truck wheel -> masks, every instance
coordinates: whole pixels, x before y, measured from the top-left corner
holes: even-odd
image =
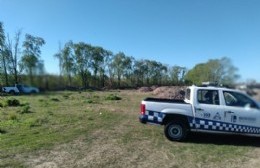
[[[32,89],[31,94],[36,94],[37,93],[34,89],[33,91]]]
[[[165,135],[167,138],[168,139],[172,141],[183,141],[186,137],[188,128],[184,125],[186,124],[179,121],[172,121],[174,122],[170,122],[166,125],[165,126],[164,131]]]
[[[10,90],[12,91],[9,91],[9,94],[15,95],[15,91],[14,90]]]

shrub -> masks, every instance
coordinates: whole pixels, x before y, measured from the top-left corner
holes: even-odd
[[[39,126],[45,124],[49,122],[49,118],[45,116],[44,117],[42,116],[43,117],[38,117],[35,121],[37,126]]]
[[[107,96],[106,96],[105,100],[121,100],[122,98],[112,94],[111,94]]]
[[[8,106],[7,101],[8,100],[1,100],[0,103],[0,107],[7,107]]]
[[[8,99],[6,102],[8,106],[14,106],[15,107],[16,106],[20,106],[20,104],[19,100],[15,99]]]
[[[17,120],[17,115],[13,114],[10,114],[9,117],[10,120]]]
[[[51,98],[51,100],[55,102],[59,102],[60,100],[57,98]]]
[[[51,111],[47,111],[47,114],[52,115],[53,115],[55,114]]]
[[[28,106],[30,104],[27,102],[25,103],[20,104],[20,106]]]
[[[21,114],[30,113],[31,113],[30,108],[31,108],[29,104],[28,104],[24,106],[23,106],[22,110],[20,112]]]
[[[5,134],[6,132],[7,131],[1,128],[0,129],[0,134]]]
[[[27,120],[27,125],[28,123],[29,127],[35,127],[40,126],[49,122],[49,119],[46,117],[40,116],[42,117],[39,117],[35,119],[36,118],[31,118]]]
[[[86,100],[86,104],[87,103],[91,104],[94,103],[94,101],[90,99]]]
[[[65,99],[68,99],[69,97],[69,95],[63,95],[64,100]]]

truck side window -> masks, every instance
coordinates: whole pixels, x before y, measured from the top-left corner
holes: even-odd
[[[219,104],[219,95],[217,90],[198,90],[198,95],[197,93],[198,102],[204,104],[220,105]]]
[[[251,99],[244,95],[240,93],[228,91],[225,91],[223,92],[226,105],[228,106],[245,107],[248,105],[253,108],[258,108],[258,107]]]

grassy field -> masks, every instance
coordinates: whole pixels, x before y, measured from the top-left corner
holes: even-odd
[[[191,135],[186,142],[181,143],[168,141],[164,136],[163,131],[163,127],[141,124],[138,120],[140,101],[150,94],[133,91],[112,91],[110,92],[58,92],[39,95],[15,96],[1,97],[0,104],[0,167],[93,167],[171,167],[175,168],[182,167],[256,167],[260,165],[260,160],[258,159],[260,155],[260,139],[256,138],[233,136],[210,136],[202,134]]]

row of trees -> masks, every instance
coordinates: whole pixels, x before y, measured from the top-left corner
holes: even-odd
[[[135,87],[147,85],[167,85],[171,84],[173,85],[180,84],[184,84],[184,77],[187,72],[187,68],[176,66],[171,67],[163,64],[157,61],[151,60],[136,60],[133,56],[128,56],[121,52],[114,54],[110,51],[103,48],[99,46],[93,46],[84,42],[74,43],[70,41],[65,44],[63,48],[60,48],[59,52],[53,56],[59,60],[60,73],[60,77],[65,77],[65,83],[69,86],[71,86],[73,77],[79,79],[82,87],[87,87],[91,86],[100,87]]]
[[[193,69],[189,70],[187,68],[179,66],[173,66],[165,65],[157,61],[151,60],[136,60],[133,56],[128,56],[121,52],[114,54],[110,51],[98,46],[93,46],[84,42],[76,43],[69,41],[65,46],[54,56],[59,59],[59,62],[61,75],[59,76],[65,75],[68,85],[70,86],[72,82],[72,76],[79,77],[82,87],[94,86],[99,87],[103,87],[107,86],[112,87],[132,87],[156,85],[173,85],[196,84],[200,84],[204,81],[212,81],[224,84],[232,84],[240,77],[237,74],[237,68],[233,66],[231,60],[226,57],[219,59],[212,59],[205,63],[197,64]]]
[[[17,31],[13,41],[9,36],[9,35],[5,33],[4,27],[2,22],[0,22],[0,65],[1,85],[7,86],[16,83],[22,82],[22,75],[25,79],[29,77],[29,82],[33,84],[35,75],[42,74],[44,70],[44,64],[40,57],[41,53],[40,47],[45,44],[44,39],[40,37],[36,37],[29,34],[25,34],[25,39],[22,44],[22,52],[20,46],[21,30]],[[27,76],[23,75],[26,74]]]
[[[209,60],[209,62],[198,64],[189,71],[186,67],[165,65],[157,61],[145,59],[138,60],[131,56],[127,56],[125,53],[121,52],[115,54],[110,51],[99,46],[95,46],[82,42],[74,43],[70,40],[63,46],[60,45],[58,51],[54,56],[59,62],[59,75],[54,75],[46,74],[44,70],[44,63],[41,57],[41,47],[46,43],[43,38],[26,34],[25,39],[22,43],[22,48],[20,48],[21,30],[15,34],[14,40],[10,39],[8,34],[5,33],[2,23],[0,21],[0,65],[1,85],[12,85],[15,83],[26,83],[49,89],[53,89],[69,87],[85,88],[94,87],[99,88],[108,87],[112,88],[131,87],[149,86],[154,85],[172,85],[199,84],[203,81],[216,81],[220,83],[232,83],[238,78],[237,69],[233,66],[231,60],[225,57],[220,59]]]

